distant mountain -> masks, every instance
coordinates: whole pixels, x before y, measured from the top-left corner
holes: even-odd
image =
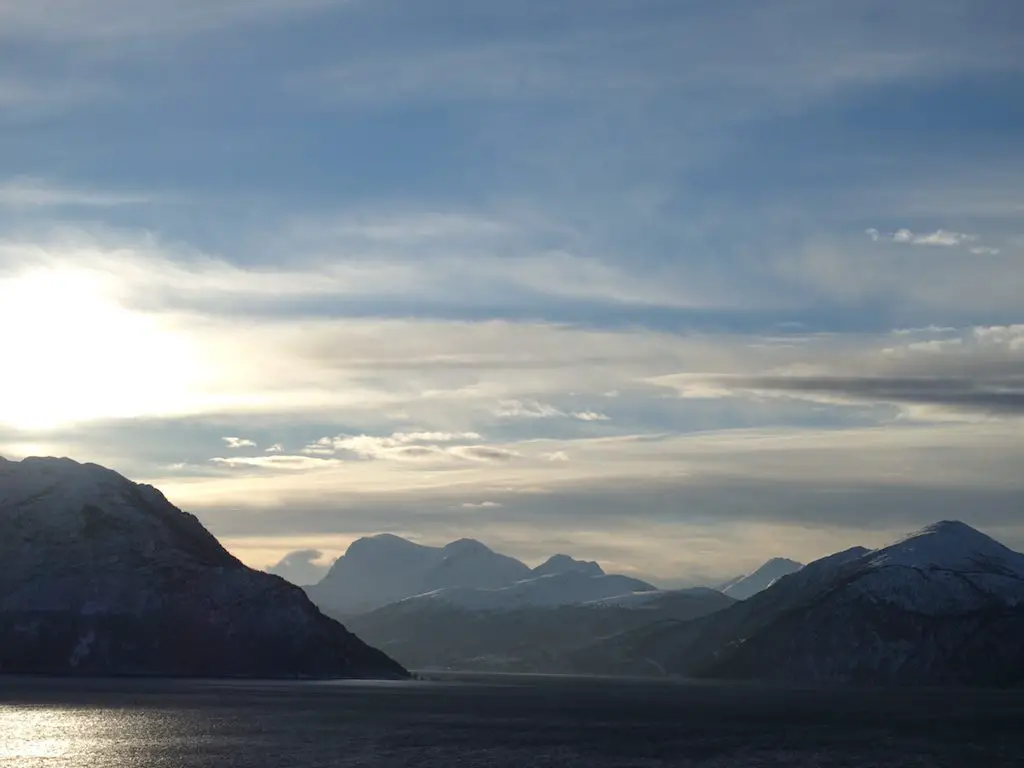
[[[443,547],[424,546],[390,534],[381,534],[356,540],[335,563],[321,583],[305,588],[312,600],[325,611],[335,616],[343,617],[365,612],[412,596],[447,588],[491,589],[505,586],[533,576],[531,569],[517,559],[496,553],[478,541],[465,539],[453,542]]]
[[[528,607],[555,607],[565,605],[578,605],[613,597],[658,591],[654,586],[640,580],[620,575],[590,574],[589,569],[563,571],[523,580],[510,585],[493,589],[484,589],[460,587],[449,587],[402,600],[407,608],[426,607],[433,603],[445,603],[451,606],[471,610],[497,611]]]
[[[306,677],[405,677],[405,669],[321,613],[301,590],[275,576],[251,570],[230,555],[196,518],[177,509],[155,488],[135,484],[109,469],[64,459],[28,459],[13,463],[0,459],[0,672],[21,674]]]
[[[779,579],[801,569],[804,564],[785,558],[773,558],[751,573],[737,578],[721,586],[719,590],[737,600],[744,600],[768,588]]]
[[[439,599],[419,597],[395,603],[373,612],[350,618],[349,626],[410,668],[552,673],[573,671],[572,660],[576,651],[603,638],[666,621],[679,621],[709,614],[732,605],[735,601],[711,589],[638,592],[628,596],[572,605],[522,605],[486,610],[472,609]],[[537,582],[563,577],[609,579],[616,577],[589,577],[584,574],[563,574],[531,580]],[[630,596],[645,599],[630,601]]]
[[[577,670],[625,673],[650,673],[653,668],[671,674],[808,682],[937,685],[1003,685],[1024,683],[1024,557],[963,523],[950,521],[933,524],[877,552],[855,548],[815,562],[780,580],[764,591],[717,614],[691,621],[649,626],[598,642],[576,655]]]
[[[571,572],[577,572],[592,576],[604,576],[604,571],[598,563],[590,561],[582,561],[563,554],[556,554],[540,565],[534,568],[532,572],[537,576],[544,576],[560,574]]]

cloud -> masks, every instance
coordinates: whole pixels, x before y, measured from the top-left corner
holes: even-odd
[[[762,373],[702,376],[668,377],[666,383],[675,383],[683,397],[704,397],[782,395],[835,404],[888,404],[906,409],[907,415],[927,419],[976,416],[1024,416],[1024,325],[976,327],[958,336],[937,339],[905,340],[907,332],[892,335],[900,342],[875,351],[863,350],[852,360],[821,358]]]
[[[448,450],[437,445],[443,443],[469,442],[481,439],[481,435],[475,432],[452,433],[448,432],[396,432],[389,436],[353,435],[342,435],[322,438],[306,446],[302,452],[313,455],[331,455],[341,453],[352,453],[364,459],[420,459],[442,457],[448,454]]]
[[[904,244],[945,247],[956,247],[966,245],[975,242],[979,239],[978,235],[957,232],[940,229],[928,234],[916,234],[910,230],[905,228],[900,229],[890,234],[884,234],[871,227],[865,231],[873,241],[887,240],[899,244]]]
[[[914,3],[887,11],[887,24],[878,25],[862,5],[813,7],[784,1],[763,3],[740,13],[728,7],[682,5],[656,11],[641,7],[625,19],[611,2],[566,3],[546,19],[544,37],[511,34],[462,38],[437,35],[429,17],[420,17],[420,34],[402,39],[403,47],[389,46],[341,54],[333,64],[300,78],[296,85],[329,101],[366,104],[446,100],[515,101],[546,99],[585,101],[664,94],[692,94],[717,113],[743,111],[736,102],[749,101],[751,110],[783,110],[851,90],[948,73],[1016,69],[1011,36],[991,24],[988,49],[969,46],[970,35],[952,45],[944,34],[957,15],[912,26],[926,5]],[[528,6],[484,13],[495,23],[523,23],[532,18]],[[414,17],[420,10],[410,3],[403,8]],[[800,45],[793,45],[793,30],[798,30]]]
[[[1003,248],[1001,253],[986,253],[983,260],[970,252],[972,248],[990,247],[976,240],[961,239],[960,245],[943,247],[912,242],[918,236],[907,230],[901,237],[904,250],[896,260],[888,248],[859,246],[853,241],[826,236],[789,244],[789,253],[777,249],[773,271],[779,282],[772,291],[802,296],[801,302],[813,295],[856,314],[859,324],[865,323],[864,306],[875,306],[898,323],[927,323],[937,317],[947,323],[989,317],[995,321],[1012,319],[1024,309],[1024,302],[1019,291],[1010,290],[1024,277],[1022,263],[1013,250]],[[885,242],[890,242],[892,235],[885,235]]]
[[[884,428],[723,430],[691,435],[635,435],[621,438],[577,440],[560,444],[574,453],[574,462],[547,462],[546,471],[532,472],[531,457],[555,447],[525,442],[512,446],[524,456],[513,466],[498,462],[474,465],[473,472],[452,482],[418,472],[414,484],[400,478],[393,464],[370,467],[356,475],[326,471],[292,475],[251,477],[229,486],[230,478],[209,479],[219,487],[216,497],[206,497],[202,483],[168,484],[169,498],[194,510],[221,536],[258,538],[270,544],[282,536],[318,536],[325,541],[387,530],[408,531],[428,540],[444,540],[470,534],[514,554],[532,540],[534,547],[596,557],[599,546],[605,558],[674,579],[696,569],[708,550],[721,560],[712,570],[736,570],[740,558],[766,557],[770,551],[797,557],[818,556],[858,543],[869,546],[944,516],[961,517],[978,526],[1019,533],[1019,501],[1024,489],[1019,469],[1024,453],[1016,425],[997,422],[930,425],[893,424]],[[503,508],[483,517],[462,506],[468,497],[501,503]],[[813,531],[813,543],[800,539]]]
[[[222,439],[228,448],[235,449],[252,448],[256,448],[257,444],[253,441],[245,438],[235,437],[222,437]]]
[[[582,421],[609,421],[610,417],[603,413],[591,411],[584,411],[582,412],[575,412],[571,414],[572,418]]]
[[[466,502],[461,505],[461,508],[466,509],[474,509],[478,510],[485,509],[497,509],[502,507],[503,505],[499,503],[491,501],[485,501],[483,502]]]
[[[308,455],[323,456],[351,453],[362,459],[389,461],[433,461],[449,462],[453,459],[475,462],[505,462],[520,456],[516,451],[494,446],[467,444],[482,438],[477,432],[417,432],[407,433],[397,432],[389,436],[354,435],[341,435],[331,438],[322,438],[309,445],[302,451]]]
[[[505,411],[553,415],[561,410],[522,396],[561,392],[585,369],[596,391],[622,390],[641,373],[667,372],[682,349],[673,336],[637,330],[619,332],[555,323],[507,320],[449,320],[411,317],[347,316],[339,299],[349,288],[335,284],[323,268],[291,272],[242,268],[195,254],[181,253],[177,259],[164,257],[155,241],[111,238],[101,243],[72,229],[41,243],[0,240],[0,293],[21,297],[0,307],[0,315],[48,334],[49,365],[62,367],[88,351],[91,362],[103,361],[90,388],[72,388],[66,376],[46,377],[41,391],[55,390],[46,398],[45,413],[56,422],[132,417],[172,417],[236,413],[352,413],[360,408],[406,410],[421,421],[441,409],[520,400]],[[0,420],[22,418],[26,400],[15,391],[5,401],[20,405],[7,415],[0,400]],[[296,315],[294,308],[307,302],[338,309],[341,314]],[[367,291],[376,278],[363,281],[358,269],[350,275],[352,290]],[[127,364],[124,348],[141,349],[147,365]],[[383,288],[425,295],[426,289],[411,278],[405,286]],[[26,339],[25,355],[40,347]],[[381,286],[388,282],[386,270],[378,274]]]
[[[929,234],[915,236],[912,242],[916,245],[925,245],[947,247],[959,246],[977,240],[977,235],[953,232],[941,229]]]
[[[247,250],[267,253],[266,258],[288,251],[288,264],[247,268],[220,256],[178,244],[170,247],[148,232],[62,226],[0,240],[0,270],[6,262],[67,270],[114,287],[148,307],[221,313],[226,309],[274,315],[299,303],[341,299],[421,305],[426,302],[450,308],[489,306],[496,311],[528,307],[547,299],[585,303],[607,303],[628,307],[706,308],[738,305],[742,298],[708,285],[699,287],[671,275],[633,274],[611,260],[541,246],[554,224],[534,219],[496,224],[487,217],[411,211],[397,217],[389,213],[280,223],[274,231],[257,232]],[[96,195],[112,204],[117,193],[81,192],[83,196]],[[11,190],[11,197],[27,198],[26,191]],[[57,201],[61,192],[51,190],[50,200]]]
[[[0,206],[19,208],[48,207],[83,207],[104,208],[139,205],[153,203],[157,198],[151,195],[74,187],[70,186],[56,185],[35,177],[17,177],[0,182]]]
[[[516,451],[504,448],[477,445],[479,446],[457,446],[449,449],[449,453],[454,456],[476,462],[507,462],[517,458],[521,455]]]
[[[851,526],[878,528],[957,507],[1000,524],[1019,490],[1019,334],[1012,325],[1024,311],[1019,235],[1024,155],[1006,142],[994,153],[989,125],[1013,111],[983,84],[1020,78],[1019,41],[1002,10],[962,3],[936,14],[927,0],[886,5],[882,24],[872,1],[835,4],[780,0],[747,5],[586,0],[549,4],[403,0],[356,2],[261,0],[0,0],[0,117],[10,176],[0,181],[0,326],[7,328],[0,394],[0,446],[94,459],[160,484],[236,541],[264,535],[259,565],[303,549],[340,550],[350,535],[387,526],[435,539],[468,523],[527,552],[562,539],[666,572],[696,568],[681,541],[742,571],[735,559],[788,547],[826,550]],[[329,155],[361,181],[343,185],[319,159]],[[260,446],[224,446],[209,458],[224,433]],[[462,504],[502,504],[486,515]],[[956,122],[920,119],[955,111]]]
[[[285,555],[280,561],[266,568],[266,572],[280,576],[298,586],[306,586],[318,583],[325,576],[330,567],[330,563],[326,561],[323,551],[315,549],[306,549],[291,552]]]
[[[552,405],[532,401],[508,400],[500,402],[495,410],[495,415],[501,418],[520,418],[537,419],[563,417],[567,414]]]
[[[270,456],[250,457],[225,457],[212,458],[209,462],[233,469],[246,468],[251,468],[259,470],[266,470],[290,472],[300,472],[337,466],[342,463],[339,460],[297,455],[274,455]]]
[[[582,421],[609,421],[610,417],[600,412],[590,411],[567,412],[552,405],[532,400],[507,400],[499,403],[494,412],[499,418],[512,419],[516,418],[533,419],[570,418]]]

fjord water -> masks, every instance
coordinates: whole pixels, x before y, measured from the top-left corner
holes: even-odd
[[[235,682],[0,678],[0,765],[147,768],[180,766],[269,768],[347,766],[632,766],[704,766],[722,768],[757,766],[1012,766],[1024,755],[1024,691],[782,689],[752,685],[529,676],[463,676],[413,682]]]

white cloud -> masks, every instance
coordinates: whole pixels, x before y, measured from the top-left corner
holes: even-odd
[[[284,448],[283,444],[279,443],[275,443],[265,449],[265,453],[284,453]]]
[[[36,177],[18,177],[0,181],[0,206],[19,208],[68,206],[73,207],[91,207],[102,208],[145,204],[154,202],[158,199],[153,195],[85,188],[55,184]]]
[[[459,506],[469,496],[503,503],[518,496],[550,498],[554,504],[562,493],[583,492],[600,495],[613,489],[653,489],[667,486],[728,488],[736,482],[788,484],[793,492],[835,484],[851,488],[881,484],[893,487],[975,490],[1024,489],[1019,469],[1024,453],[1017,425],[997,421],[914,424],[896,422],[880,427],[739,429],[687,434],[638,434],[596,439],[526,441],[494,447],[470,447],[472,459],[443,472],[424,472],[404,462],[375,462],[361,465],[358,472],[338,472],[345,462],[305,456],[218,460],[233,469],[280,470],[210,476],[145,478],[165,490],[174,502],[187,508],[296,508],[322,504],[327,497],[357,508],[378,503]],[[560,459],[562,454],[572,454],[572,462]]]
[[[448,454],[448,449],[442,448],[437,444],[473,442],[481,439],[481,435],[475,432],[452,433],[448,432],[396,432],[389,436],[355,435],[341,435],[321,438],[303,448],[303,453],[313,455],[331,455],[344,452],[350,452],[366,459],[410,459],[414,460],[443,457]]]
[[[253,448],[257,448],[257,443],[249,439],[237,437],[223,437],[222,439],[228,448],[234,449]]]
[[[549,404],[533,400],[507,400],[499,403],[494,412],[499,418],[508,419],[520,418],[531,419],[570,418],[582,421],[607,421],[611,418],[605,414],[594,411],[584,411],[568,412]]]
[[[533,401],[507,400],[499,403],[495,411],[495,415],[501,418],[521,418],[534,419],[557,418],[565,417],[566,413],[552,405]]]
[[[941,229],[929,234],[916,236],[912,242],[917,245],[926,245],[948,247],[959,246],[977,240],[977,236],[969,234],[947,231]]]
[[[433,300],[451,307],[475,306],[482,301],[496,308],[530,305],[546,298],[601,302],[620,305],[704,308],[740,305],[742,297],[675,276],[633,274],[616,264],[591,256],[539,248],[536,241],[544,237],[547,223],[510,221],[499,225],[481,216],[408,212],[399,217],[380,213],[378,219],[359,217],[301,222],[285,228],[287,234],[260,233],[250,248],[291,255],[286,266],[245,269],[224,259],[187,248],[166,246],[151,234],[59,227],[28,237],[0,239],[0,272],[6,262],[72,271],[153,304],[220,311],[226,301],[247,297],[256,311],[288,301],[326,299]],[[119,200],[115,193],[84,191],[79,203],[94,195],[94,203]],[[72,192],[51,190],[49,200],[72,199]],[[28,199],[26,191],[11,190],[11,199]],[[366,238],[366,231],[374,229],[393,234]],[[422,231],[433,231],[431,239],[416,236]]]
[[[928,246],[951,247],[963,246],[975,242],[980,238],[976,235],[940,229],[927,234],[916,234],[907,228],[901,228],[890,234],[883,234],[874,228],[870,228],[865,231],[873,241],[886,240],[895,243]]]
[[[603,413],[591,411],[585,411],[581,412],[575,412],[571,414],[572,418],[582,421],[588,421],[592,422],[597,421],[609,421],[610,417]]]
[[[467,509],[497,509],[502,507],[503,505],[499,503],[491,501],[486,501],[482,502],[467,502],[462,504],[460,508]]]
[[[306,456],[284,455],[273,455],[269,456],[249,457],[219,457],[210,459],[211,463],[231,468],[250,468],[292,472],[302,472],[310,470],[316,470],[339,465],[343,462],[336,460]]]

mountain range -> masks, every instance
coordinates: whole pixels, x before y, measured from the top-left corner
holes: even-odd
[[[309,594],[278,577],[250,569],[233,557],[193,516],[175,508],[157,489],[130,481],[109,469],[64,459],[30,459],[0,462],[0,673],[90,675],[305,677],[406,677],[406,667],[729,678],[795,683],[911,685],[1024,685],[1024,556],[960,521],[935,523],[875,551],[856,546],[802,566],[780,558],[717,589],[659,590],[647,582],[603,571],[599,564],[557,554],[535,569],[469,538],[432,548],[386,534],[356,540]],[[368,645],[334,619],[344,617],[349,628],[391,655]]]
[[[695,620],[650,625],[595,642],[563,665],[576,671],[624,674],[650,674],[653,668],[662,674],[800,682],[938,685],[1004,685],[1024,683],[1024,557],[962,522],[946,521],[929,526],[877,551],[855,548],[821,559],[779,580],[762,592],[716,613]]]
[[[32,458],[17,462],[0,461],[0,673],[236,677],[407,677],[404,667],[357,638],[337,622],[323,615],[301,590],[278,577],[250,569],[229,554],[195,517],[176,508],[154,487],[137,484],[106,468],[64,459]]]
[[[391,534],[379,534],[354,541],[319,583],[305,588],[311,599],[327,613],[340,618],[362,614],[403,600],[418,599],[423,605],[445,603],[464,608],[487,609],[575,604],[657,589],[652,584],[630,577],[605,574],[599,563],[579,560],[558,553],[533,569],[517,559],[498,553],[476,540],[462,539],[440,547],[421,545]]]

